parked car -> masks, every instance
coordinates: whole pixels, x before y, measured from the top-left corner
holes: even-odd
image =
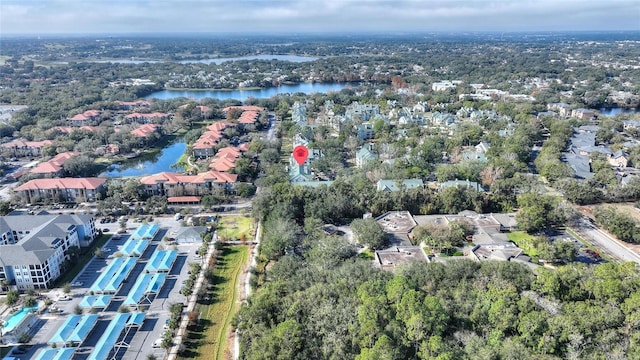
[[[74,287],[79,287],[83,286],[83,282],[78,282],[80,281],[71,283],[71,286]]]

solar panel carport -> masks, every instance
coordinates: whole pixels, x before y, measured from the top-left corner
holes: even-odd
[[[91,295],[83,297],[83,298],[78,306],[85,308],[106,308],[111,300],[112,296],[110,295]]]
[[[145,302],[149,304],[152,302],[152,297],[158,294],[164,283],[167,275],[166,273],[144,273],[138,277],[136,282],[130,290],[126,299],[124,305],[137,307],[140,303]]]
[[[131,239],[136,240],[152,240],[159,231],[159,224],[146,224],[139,226],[133,234],[132,233]]]
[[[138,257],[142,255],[148,246],[150,242],[149,240],[136,240],[128,239],[119,251],[122,255],[133,257]]]
[[[64,345],[70,343],[81,345],[85,341],[89,333],[93,328],[98,319],[98,314],[89,314],[87,315],[69,315],[61,327],[60,326],[49,342],[51,344],[59,344]]]
[[[141,326],[145,316],[145,313],[116,313],[116,314],[107,327],[105,331],[98,341],[93,352],[89,355],[88,360],[101,360],[108,359],[111,352],[115,347],[116,352],[122,347],[129,347],[124,341],[118,342],[119,338],[125,339],[132,328]],[[122,336],[125,329],[126,333]]]
[[[114,293],[117,291],[125,277],[127,277],[135,265],[137,258],[115,258],[100,275],[92,285],[89,290],[99,294],[108,293]]]
[[[144,268],[145,271],[154,272],[169,272],[175,261],[177,256],[178,252],[177,250],[158,250],[154,252]]]
[[[76,349],[77,348],[62,348],[58,349],[54,348],[45,349],[38,353],[34,360],[71,360]]]

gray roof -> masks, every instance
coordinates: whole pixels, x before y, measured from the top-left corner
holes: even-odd
[[[55,242],[64,239],[73,228],[89,222],[93,215],[16,215],[14,216],[7,216],[0,218],[0,228],[10,231],[25,232],[24,237],[14,244],[0,245],[0,265],[14,266],[19,265],[41,264],[51,257],[55,252]]]
[[[570,166],[574,170],[576,177],[583,179],[589,179],[595,175],[591,171],[590,164],[588,156],[581,155],[568,152],[562,154],[564,159]]]
[[[190,227],[181,227],[177,232],[175,236],[175,239],[191,238],[197,238],[201,239],[202,238],[201,234],[204,233],[208,232],[208,228],[204,226],[194,226]]]

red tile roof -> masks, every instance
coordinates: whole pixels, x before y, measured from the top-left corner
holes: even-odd
[[[20,139],[16,139],[18,140],[13,140],[7,143],[2,144],[2,147],[7,148],[41,148],[47,145],[52,145],[53,141],[49,140],[39,141],[28,141]]]
[[[209,167],[211,170],[223,172],[228,172],[230,169],[235,168],[235,158],[226,158],[222,157],[224,158],[216,158],[210,163]]]
[[[198,196],[177,196],[175,197],[168,197],[167,202],[170,203],[199,203],[201,198]]]
[[[124,117],[129,120],[141,119],[150,120],[158,120],[166,118],[170,115],[166,113],[155,112],[153,113],[139,113],[135,112],[127,115]]]
[[[61,178],[57,179],[37,179],[31,180],[15,189],[15,191],[37,190],[58,189],[88,189],[93,190],[97,189],[106,182],[106,178]]]
[[[223,112],[228,112],[229,110],[236,109],[244,111],[249,111],[260,112],[264,111],[264,108],[257,106],[230,106],[223,109]]]
[[[78,114],[77,114],[70,118],[70,120],[75,121],[84,121],[91,120],[96,117],[100,116],[100,111],[96,110],[88,110],[82,113]]]
[[[239,123],[244,124],[252,124],[256,122],[258,118],[259,114],[257,112],[253,111],[246,111],[244,112],[243,112],[238,120]]]
[[[224,121],[219,121],[207,126],[207,129],[211,131],[217,131],[219,132],[223,130],[228,127],[234,126],[234,124]]]
[[[154,185],[159,183],[163,183],[171,185],[182,184],[202,184],[208,181],[216,183],[235,183],[237,180],[237,174],[232,174],[214,171],[210,171],[196,175],[185,175],[168,172],[164,172],[140,178],[141,185]]]
[[[193,149],[210,149],[214,147],[222,137],[220,133],[216,131],[207,131],[201,135],[199,139],[193,144]]]
[[[60,171],[67,160],[72,157],[79,155],[81,153],[75,152],[65,152],[57,155],[49,161],[41,163],[30,171],[31,173],[46,174],[56,173]]]
[[[145,138],[147,137],[158,130],[159,126],[154,124],[144,124],[135,129],[131,131],[131,134],[138,137]]]

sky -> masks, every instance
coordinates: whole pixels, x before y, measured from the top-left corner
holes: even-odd
[[[478,31],[595,31],[640,30],[640,1],[635,0],[368,0],[0,0],[0,34],[81,34],[226,32],[233,33],[296,33],[427,32],[438,31],[455,32]]]

